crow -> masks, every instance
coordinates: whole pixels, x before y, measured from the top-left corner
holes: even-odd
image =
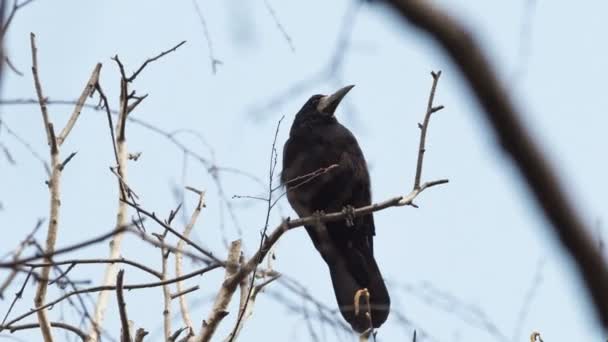
[[[340,89],[330,95],[313,95],[303,106],[296,115],[283,151],[283,169],[280,182],[285,185],[288,199],[291,206],[300,217],[329,212],[344,211],[348,219],[318,225],[305,227],[314,245],[328,266],[337,302],[342,315],[355,331],[361,333],[372,327],[377,328],[387,320],[390,307],[390,297],[373,254],[373,237],[375,233],[374,219],[372,214],[354,217],[353,212],[354,208],[371,204],[371,185],[366,161],[355,137],[348,129],[338,122],[334,114],[343,97],[355,86],[351,85]],[[371,318],[367,316],[367,302],[363,296],[359,296],[359,313],[356,312],[355,297],[363,289],[368,289]],[[335,164],[333,168],[323,170]]]

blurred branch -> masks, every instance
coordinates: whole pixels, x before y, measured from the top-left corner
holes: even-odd
[[[216,74],[217,70],[217,66],[223,64],[223,62],[215,57],[213,46],[206,21],[202,11],[197,1],[198,0],[192,0],[193,5],[199,19],[199,21],[203,30],[204,37],[207,44],[209,59],[211,67],[213,74]]]
[[[270,4],[268,0],[264,0],[264,3],[265,7],[273,19],[278,29],[288,44],[292,52],[295,52],[295,47],[293,43],[293,41],[291,37],[287,32],[285,28],[279,19],[279,18],[274,9]]]
[[[265,119],[268,113],[275,113],[277,108],[285,102],[294,97],[305,92],[317,84],[327,81],[341,78],[342,66],[349,49],[353,28],[355,24],[357,15],[364,1],[352,1],[348,7],[342,19],[339,31],[337,36],[334,50],[328,61],[320,70],[309,77],[303,80],[298,81],[261,104],[254,104],[249,114],[256,119]]]
[[[39,218],[34,228],[18,246],[11,254],[12,256],[13,262],[19,260],[20,255],[25,249],[25,247],[31,243],[33,239],[33,237],[43,224],[44,220],[45,219]],[[5,280],[0,287],[0,300],[4,298],[4,292],[9,286],[14,279],[18,272],[18,268],[17,270],[16,266]]]
[[[608,327],[608,267],[604,262],[596,245],[590,235],[591,231],[584,223],[557,177],[556,172],[542,152],[538,144],[523,123],[508,93],[504,88],[485,54],[472,34],[458,21],[430,2],[419,0],[393,0],[388,2],[400,14],[405,21],[431,35],[460,69],[468,85],[476,97],[502,148],[509,154],[529,188],[563,246],[573,259],[582,278],[593,300],[597,315],[604,327]]]
[[[10,11],[5,21],[0,20],[0,42],[1,44],[17,12],[21,9],[32,3],[35,0],[25,0],[21,2],[18,0],[14,0]],[[3,64],[7,64],[11,70],[20,76],[24,75],[11,61],[9,57],[6,54],[0,53],[0,70],[2,65]],[[0,15],[4,20],[4,12],[6,5],[7,1],[2,0],[1,5]],[[2,43],[0,46],[4,47]]]
[[[8,262],[0,262],[0,268],[14,268],[21,265],[40,259],[49,259],[54,256],[81,249],[88,246],[101,242],[119,233],[129,230],[132,224],[126,226],[120,227],[111,231],[90,239],[61,248],[56,249],[52,252],[47,252],[15,260]],[[52,260],[47,262],[50,264],[53,264]]]
[[[4,128],[8,134],[14,137],[19,143],[25,147],[32,156],[42,164],[48,177],[50,177],[51,173],[50,168],[46,160],[37,152],[34,149],[30,143],[24,139],[14,131],[6,124],[6,120],[0,120],[0,128]],[[32,99],[30,100],[37,101]]]

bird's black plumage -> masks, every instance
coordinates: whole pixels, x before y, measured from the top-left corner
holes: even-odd
[[[300,217],[309,216],[319,211],[330,212],[342,211],[346,207],[359,207],[371,204],[370,180],[365,159],[356,139],[351,132],[337,121],[334,112],[340,101],[353,86],[349,86],[339,90],[330,96],[314,95],[304,105],[296,115],[291,128],[289,138],[284,145],[282,183],[286,185],[288,201]],[[387,318],[390,306],[390,299],[373,253],[373,238],[375,231],[373,214],[354,218],[352,227],[344,220],[333,222],[327,222],[324,229],[312,226],[305,227],[314,245],[328,265],[337,301],[342,315],[356,331],[361,332],[370,327],[369,321],[364,314],[367,308],[363,305],[359,314],[355,315],[354,307],[355,295],[359,289],[367,288],[370,294],[372,325],[377,329]],[[313,178],[303,176],[337,163],[337,168]]]

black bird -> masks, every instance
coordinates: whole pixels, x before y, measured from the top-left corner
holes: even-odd
[[[303,217],[322,212],[347,211],[347,220],[327,222],[324,230],[314,226],[305,227],[314,245],[328,265],[337,302],[343,316],[358,333],[370,328],[370,322],[364,313],[367,311],[364,299],[360,298],[361,307],[359,313],[355,315],[355,296],[358,291],[365,288],[369,290],[371,309],[371,323],[375,329],[387,320],[391,301],[373,254],[374,219],[372,214],[352,218],[352,209],[371,204],[371,192],[369,175],[365,159],[356,139],[350,131],[336,120],[334,113],[341,100],[355,86],[351,85],[340,89],[330,96],[314,95],[304,105],[296,115],[283,151],[283,170],[280,181],[287,187],[287,197],[290,204],[299,216]],[[316,177],[304,176],[334,164],[338,166]]]

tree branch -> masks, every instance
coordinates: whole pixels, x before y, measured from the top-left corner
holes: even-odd
[[[126,304],[124,298],[123,292],[123,288],[124,270],[120,270],[117,275],[116,282],[116,293],[120,319],[121,325],[121,342],[131,342],[130,330],[128,318],[126,310]]]
[[[48,225],[45,252],[51,254],[54,252],[57,236],[60,201],[60,188],[61,172],[58,147],[54,132],[52,123],[50,122],[41,84],[38,73],[37,50],[35,39],[35,35],[31,32],[30,37],[32,56],[32,72],[43,119],[48,144],[50,148],[51,168],[51,175],[48,181],[50,192],[50,204],[49,223]],[[46,297],[51,266],[47,266],[42,269],[35,296],[34,301],[36,307],[41,306],[45,301]],[[41,332],[45,342],[52,342],[53,338],[50,324],[46,310],[39,310],[37,314]],[[49,257],[46,261],[51,261]]]
[[[77,120],[81,112],[85,102],[87,98],[93,94],[95,90],[95,86],[98,82],[99,77],[102,65],[101,63],[97,63],[91,75],[89,80],[85,86],[82,93],[77,101],[76,105],[73,112],[65,126],[58,137],[57,140],[58,145],[63,144]]]
[[[204,196],[206,192],[193,189],[191,191],[197,192],[199,196],[198,203],[191,216],[190,220],[184,230],[183,236],[189,238],[191,232],[197,220],[200,213],[205,206]],[[192,331],[193,327],[193,323],[189,313],[188,304],[185,296],[181,295],[179,298],[180,310],[184,324],[187,327]],[[182,252],[184,248],[185,240],[180,239],[177,244],[177,251],[175,254],[175,258],[176,276],[181,276],[183,273],[182,262],[183,264],[183,257]],[[176,286],[178,294],[183,292],[183,282],[177,282]]]
[[[235,282],[234,279],[236,278],[239,262],[239,258],[241,251],[241,240],[236,240],[231,243],[226,264],[226,268],[225,279],[220,290],[217,295],[211,312],[203,327],[200,337],[196,339],[196,341],[205,342],[209,341],[215,332],[220,322],[228,313],[226,310],[229,303],[235,291],[240,280]]]
[[[501,146],[510,156],[553,229],[564,248],[575,261],[577,269],[593,300],[597,315],[604,327],[608,327],[608,268],[590,234],[591,230],[586,226],[558,179],[556,172],[542,152],[538,144],[523,123],[508,92],[504,88],[485,54],[472,34],[458,21],[430,2],[419,0],[393,0],[388,1],[404,20],[432,36],[460,69],[465,79],[480,105]]]

